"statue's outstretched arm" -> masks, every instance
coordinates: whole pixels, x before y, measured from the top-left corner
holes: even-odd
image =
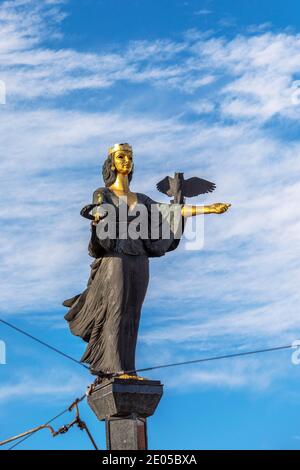
[[[213,203],[215,204],[199,206],[193,205],[184,205],[182,208],[182,212],[181,212],[183,217],[187,217],[194,216],[202,214],[210,214],[214,213],[217,214],[221,214],[227,211],[231,204],[223,203]]]

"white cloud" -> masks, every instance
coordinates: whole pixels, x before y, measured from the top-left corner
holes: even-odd
[[[215,108],[215,104],[211,101],[207,100],[198,100],[200,101],[192,102],[189,104],[190,108],[194,112],[198,114],[208,114],[212,112]]]

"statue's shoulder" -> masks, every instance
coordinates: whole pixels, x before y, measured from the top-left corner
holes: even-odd
[[[107,188],[105,187],[98,187],[93,193],[93,202],[94,204],[99,203],[101,203],[103,199],[104,198],[107,191]]]

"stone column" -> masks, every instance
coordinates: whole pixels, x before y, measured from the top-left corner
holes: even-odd
[[[99,420],[106,422],[106,437],[108,450],[145,450],[148,448],[147,439],[147,427],[146,418],[154,414],[163,393],[163,386],[160,381],[148,380],[121,379],[117,377],[110,379],[106,379],[94,388],[93,392],[88,397],[88,403],[91,408]]]

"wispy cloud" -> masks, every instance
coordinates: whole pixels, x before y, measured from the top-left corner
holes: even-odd
[[[218,83],[212,92],[208,90],[208,95],[214,95],[221,105],[220,110],[227,116],[267,119],[279,112],[297,118],[299,110],[292,102],[293,88],[293,75],[299,73],[299,65],[300,41],[299,36],[289,33],[271,33],[265,30],[267,25],[255,34],[238,36],[230,40],[223,38],[215,38],[212,31],[210,37],[188,36],[177,42],[169,40],[137,41],[128,44],[124,51],[85,53],[73,49],[51,48],[44,45],[45,31],[49,32],[49,23],[64,20],[58,5],[49,9],[49,5],[29,0],[25,2],[5,1],[1,7],[0,13],[1,33],[0,40],[1,76],[7,83],[10,96],[25,99],[44,97],[53,97],[79,90],[107,89],[120,82],[142,83],[165,87],[178,88],[187,93],[197,92],[204,86],[211,85],[218,77]]]
[[[183,393],[188,389],[192,387],[195,389],[205,389],[210,387],[219,388],[226,387],[232,389],[241,389],[245,388],[262,392],[268,388],[273,382],[274,376],[286,376],[286,371],[282,367],[278,366],[278,362],[268,359],[262,363],[255,359],[246,358],[238,360],[230,360],[223,362],[222,366],[214,365],[210,364],[209,366],[198,365],[198,367],[187,368],[184,370],[177,370],[175,375],[170,373],[167,380],[167,385]]]
[[[197,16],[204,16],[208,15],[212,13],[212,11],[208,9],[200,9],[198,10],[197,10],[193,13]]]
[[[81,376],[64,370],[56,371],[58,370],[49,369],[46,374],[38,374],[38,377],[31,374],[25,374],[22,372],[18,379],[4,385],[0,385],[0,398],[2,406],[5,402],[17,399],[28,400],[40,400],[44,402],[48,397],[53,397],[57,400],[64,399],[62,400],[75,399],[77,395],[81,396],[85,393],[84,384]]]

